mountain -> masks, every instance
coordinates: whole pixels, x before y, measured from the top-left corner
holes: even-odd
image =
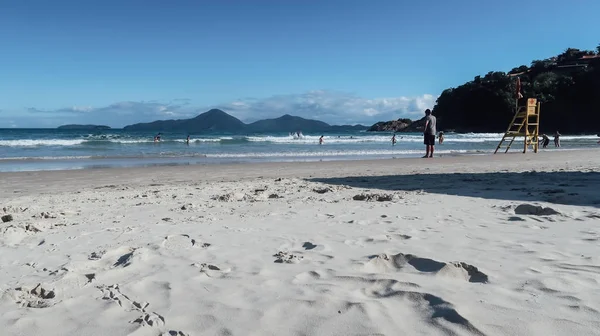
[[[57,129],[66,130],[107,130],[111,129],[111,127],[102,125],[87,125],[71,124],[67,124],[69,125],[64,125],[57,127]]]
[[[125,126],[123,130],[130,131],[152,131],[156,132],[167,131],[177,131],[191,133],[223,132],[240,134],[245,133],[290,132],[300,131],[304,132],[347,131],[363,130],[368,127],[360,125],[354,125],[332,126],[324,122],[288,115],[277,118],[261,120],[247,124],[219,109],[212,109],[195,117],[190,119],[168,120],[160,120],[147,123],[141,123]]]
[[[124,127],[124,130],[131,131],[182,131],[192,133],[215,132],[230,132],[234,133],[242,131],[246,129],[246,124],[234,117],[218,109],[212,109],[191,119],[167,120],[161,120],[148,123],[140,123],[131,125]]]
[[[311,132],[318,132],[330,130],[331,126],[323,121],[311,120],[287,114],[278,118],[261,120],[255,122],[247,125],[247,130],[251,132],[292,132],[296,131]]]
[[[473,80],[456,87],[444,90],[438,98],[432,114],[437,117],[438,126],[462,132],[505,132],[515,112],[516,78],[520,78],[522,95],[526,98],[537,98],[541,103],[540,132],[553,133],[558,130],[562,133],[584,133],[597,134],[600,129],[600,60],[600,44],[596,51],[569,48],[559,55],[542,60],[533,60],[530,65],[522,65],[514,68],[508,72],[492,71],[483,76],[476,76]]]

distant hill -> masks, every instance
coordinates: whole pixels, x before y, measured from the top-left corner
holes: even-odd
[[[212,109],[191,119],[167,120],[161,120],[148,123],[140,123],[131,125],[124,127],[124,130],[133,131],[181,131],[197,133],[210,132],[238,132],[246,128],[246,124],[234,117],[218,109]]]
[[[255,122],[247,125],[247,130],[253,132],[294,132],[292,131],[316,132],[325,131],[331,128],[331,126],[323,121],[311,120],[287,114],[278,118],[261,120]]]
[[[261,120],[247,124],[219,109],[212,109],[195,117],[190,119],[168,120],[162,120],[146,123],[141,123],[125,126],[123,130],[132,131],[153,131],[157,132],[166,131],[179,131],[191,133],[223,132],[234,133],[289,132],[301,131],[308,132],[342,131],[361,130],[367,129],[367,126],[357,125],[332,126],[321,121],[307,119],[295,116],[287,115],[278,118]]]
[[[107,130],[111,129],[111,127],[103,125],[87,125],[71,124],[67,124],[69,125],[64,125],[57,127],[57,129],[66,130]]]

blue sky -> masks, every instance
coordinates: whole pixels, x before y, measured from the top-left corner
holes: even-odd
[[[0,0],[0,127],[51,127],[66,123],[102,123],[116,127],[135,122],[193,116],[212,107],[220,107],[243,120],[249,121],[289,113],[323,120],[332,123],[369,123],[393,118],[419,116],[424,108],[432,107],[441,91],[493,70],[507,71],[514,67],[558,54],[568,47],[593,50],[600,42],[597,14],[600,10],[600,0],[563,1],[547,0],[513,1],[428,0],[416,1],[372,0],[186,1],[124,0],[118,1],[24,0],[20,1]]]

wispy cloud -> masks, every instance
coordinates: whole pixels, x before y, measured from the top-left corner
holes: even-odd
[[[324,121],[335,124],[353,124],[357,123],[370,124],[378,121],[396,119],[402,117],[421,118],[424,110],[433,107],[436,97],[427,94],[416,97],[397,97],[369,99],[346,93],[330,91],[313,91],[302,94],[279,95],[263,99],[257,99],[247,98],[216,106],[245,121],[253,121],[266,118],[278,117],[284,114],[290,114]]]
[[[31,107],[27,109],[28,113],[37,118],[43,115],[46,120],[41,126],[67,124],[96,124],[109,125],[115,127],[121,127],[128,124],[164,119],[169,119],[186,118],[194,116],[197,111],[188,107],[190,100],[178,99],[167,103],[155,102],[141,102],[127,101],[114,103],[104,107],[76,106],[51,110],[40,109]]]
[[[274,118],[286,114],[321,120],[333,124],[371,124],[379,121],[403,118],[420,118],[426,108],[432,108],[437,98],[429,94],[413,97],[365,98],[349,93],[330,91],[311,91],[300,94],[279,95],[260,99],[254,98],[245,98],[222,104],[210,106],[192,106],[190,99],[180,98],[168,102],[152,101],[131,101],[117,102],[103,107],[75,106],[51,110],[32,107],[28,108],[22,113],[13,114],[10,120],[18,120],[18,124],[28,127],[52,127],[64,124],[99,124],[120,127],[130,124],[157,120],[190,118],[211,108],[218,108],[246,122],[250,122],[267,118]],[[0,118],[7,118],[3,121],[8,122],[9,116]]]

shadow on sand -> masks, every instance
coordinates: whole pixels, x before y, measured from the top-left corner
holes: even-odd
[[[307,181],[336,185],[345,185],[353,187],[377,189],[392,191],[416,191],[420,190],[430,193],[503,200],[509,200],[531,202],[546,202],[556,204],[600,207],[600,173],[594,172],[561,172],[485,173],[416,174],[408,175],[370,176],[358,176],[335,178],[312,178]]]

